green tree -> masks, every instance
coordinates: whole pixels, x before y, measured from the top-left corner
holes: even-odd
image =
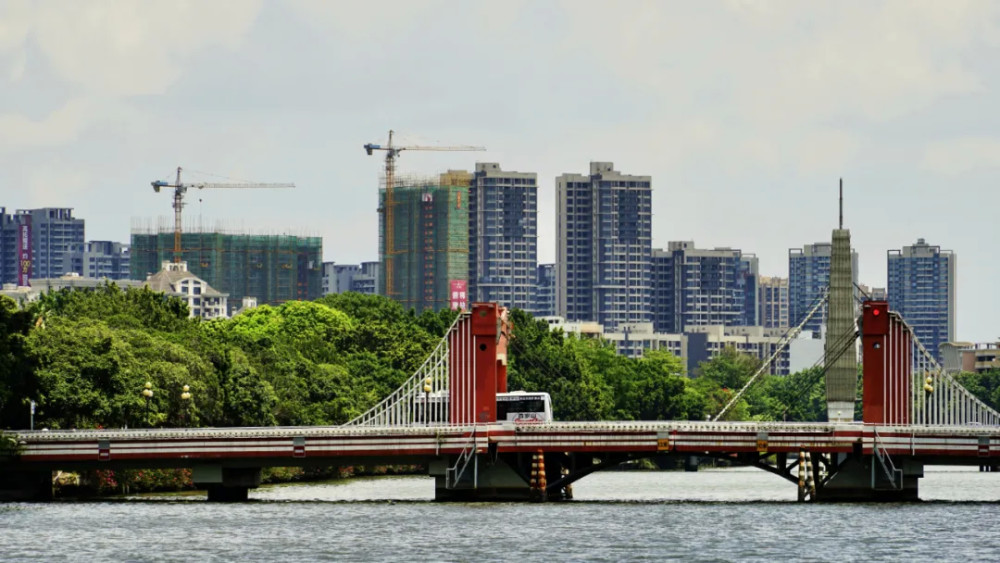
[[[982,373],[966,372],[962,372],[956,376],[956,381],[989,406],[995,410],[1000,410],[1000,370],[995,369]]]
[[[26,338],[32,328],[32,315],[20,309],[15,301],[0,295],[0,427],[27,427],[28,416],[26,402],[36,397],[37,387],[33,372],[33,366],[26,348]]]

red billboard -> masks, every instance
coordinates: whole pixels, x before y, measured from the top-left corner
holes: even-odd
[[[31,225],[29,221],[20,225],[18,245],[19,266],[18,269],[18,286],[29,286],[29,280],[31,273],[32,258],[31,249]],[[30,221],[30,217],[24,217],[25,220]]]
[[[468,308],[467,285],[467,281],[463,280],[450,280],[450,297],[449,299],[450,309],[462,311]]]

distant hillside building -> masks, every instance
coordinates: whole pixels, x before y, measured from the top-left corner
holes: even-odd
[[[214,289],[203,280],[189,272],[185,262],[175,263],[168,261],[163,261],[161,270],[146,279],[145,284],[153,291],[162,292],[171,297],[177,297],[187,302],[190,318],[199,317],[207,320],[228,317],[228,296]]]
[[[260,304],[274,305],[293,300],[313,300],[321,295],[322,273],[322,239],[318,237],[302,237],[283,235],[262,235],[228,234],[217,232],[184,232],[181,241],[181,257],[188,265],[188,271],[229,297],[232,302],[241,303],[244,297],[255,297]],[[132,232],[130,266],[132,278],[142,280],[159,271],[163,262],[173,260],[174,237],[172,229],[156,233]]]
[[[472,302],[496,302],[505,307],[530,310],[535,300],[537,269],[537,175],[533,173],[502,171],[498,163],[477,163],[469,188],[469,260],[468,291]]]
[[[17,211],[9,215],[4,207],[0,207],[0,283],[8,284],[27,285],[30,278],[57,278],[69,272],[83,273],[83,265],[73,261],[73,254],[84,249],[84,220],[73,217],[72,208],[43,208]]]
[[[631,325],[622,325],[618,332],[604,332],[603,338],[613,343],[618,353],[630,357],[642,357],[647,350],[666,350],[684,361],[688,376],[696,375],[701,363],[709,361],[728,347],[750,355],[762,361],[776,354],[769,373],[776,375],[789,375],[789,351],[787,347],[778,352],[783,331],[779,329],[768,329],[758,326],[738,326],[704,325],[687,327],[683,332],[675,333],[655,332],[652,323],[640,323]]]
[[[378,275],[379,293],[397,301],[407,309],[438,311],[450,307],[452,286],[461,286],[464,294],[468,276],[469,234],[469,184],[471,176],[468,172],[450,171],[435,179],[399,178],[391,191],[383,187],[379,192],[379,246],[381,270]]]
[[[370,295],[377,295],[378,281],[378,273],[380,266],[379,262],[364,262],[359,265],[355,264],[336,264],[332,262],[323,262],[323,268],[322,291],[323,295],[353,292]]]
[[[81,276],[91,278],[106,278],[114,280],[120,280],[131,279],[130,260],[130,250],[129,245],[111,241],[88,241],[83,249],[71,253],[71,262],[82,265]]]
[[[95,278],[81,276],[74,271],[55,278],[32,278],[29,285],[20,286],[12,283],[3,285],[0,294],[15,300],[22,305],[38,299],[42,293],[50,291],[58,291],[64,289],[80,289],[91,290],[112,283],[121,289],[142,287],[143,282],[134,280],[110,280],[106,278]]]
[[[760,309],[759,320],[762,327],[769,328],[789,328],[789,286],[787,278],[761,276],[759,280],[759,305]]]

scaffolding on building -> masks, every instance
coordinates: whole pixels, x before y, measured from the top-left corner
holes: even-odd
[[[380,228],[379,233],[379,249],[382,268],[380,293],[400,302],[407,309],[412,308],[419,312],[426,310],[440,310],[449,306],[451,281],[466,280],[468,264],[468,192],[472,174],[462,171],[450,171],[435,177],[395,176],[389,199],[383,177],[379,193]]]
[[[181,260],[188,263],[188,270],[221,292],[229,294],[230,303],[239,304],[244,297],[256,297],[259,303],[275,305],[292,300],[312,300],[321,296],[322,274],[322,239],[318,237],[303,237],[290,235],[242,234],[215,230],[184,232],[181,237]],[[172,227],[161,224],[156,227],[144,227],[133,221],[131,240],[131,274],[133,279],[142,280],[161,269],[162,262],[173,259],[174,233]]]

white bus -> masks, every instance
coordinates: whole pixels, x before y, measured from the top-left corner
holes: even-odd
[[[497,422],[532,423],[541,423],[553,421],[551,398],[547,392],[535,392],[515,391],[506,393],[497,393]],[[414,398],[414,424],[440,424],[446,422],[449,415],[449,395],[447,391],[436,391],[428,396],[422,395]],[[430,411],[429,420],[425,414],[425,405],[429,397]]]
[[[544,423],[553,421],[551,400],[549,394],[544,392],[535,392],[516,391],[497,394],[497,420],[501,422],[508,421],[518,423]]]

